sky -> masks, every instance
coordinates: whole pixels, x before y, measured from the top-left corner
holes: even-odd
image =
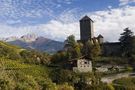
[[[99,35],[97,34],[102,34],[104,37],[105,41],[111,42],[116,41],[120,38],[120,33],[122,33],[124,28],[129,27],[134,33],[135,31],[135,0],[0,0],[0,37],[6,37],[15,36],[19,37],[26,34],[35,34],[39,36],[44,36],[44,37],[59,41],[63,41],[70,35],[75,35],[76,39],[76,40],[80,39],[80,34],[79,21],[83,16],[88,15],[94,22],[94,33],[95,37]]]

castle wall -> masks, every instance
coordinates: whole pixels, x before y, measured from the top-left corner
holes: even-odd
[[[102,51],[103,55],[108,56],[115,56],[113,55],[118,56],[120,53],[120,43],[118,42],[114,42],[116,43],[103,43],[101,46]]]

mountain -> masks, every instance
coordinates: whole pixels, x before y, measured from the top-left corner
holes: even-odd
[[[4,38],[0,40],[2,40],[11,44],[20,46],[21,47],[27,49],[35,49],[41,51],[50,53],[54,53],[60,50],[62,50],[62,49],[64,45],[64,43],[62,42],[57,41],[53,40],[43,37],[37,37],[36,35],[32,34],[26,34],[28,35],[24,35],[19,38],[15,37],[17,38],[15,38],[10,37],[5,39]]]

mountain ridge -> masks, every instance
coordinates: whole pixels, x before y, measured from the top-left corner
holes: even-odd
[[[63,49],[64,43],[59,41],[52,40],[41,36],[37,36],[34,34],[26,34],[28,35],[24,35],[19,38],[12,36],[13,37],[4,38],[0,39],[2,41],[15,45],[19,46],[26,49],[33,49],[44,52],[53,53],[57,52],[58,51]]]

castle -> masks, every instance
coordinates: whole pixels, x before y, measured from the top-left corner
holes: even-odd
[[[104,38],[100,33],[96,38],[94,35],[94,29],[93,27],[94,21],[90,18],[88,16],[84,16],[80,21],[80,40],[77,42],[80,42],[84,43],[88,41],[89,40],[94,43],[96,42],[100,44],[102,53],[104,56],[111,56],[115,55],[115,56],[119,55],[120,47],[120,43],[118,42],[112,42],[106,43],[104,42]],[[76,71],[81,72],[91,72],[92,70],[92,65],[91,61],[84,59],[78,59],[80,60],[75,60],[73,63],[73,71],[78,72]]]
[[[91,18],[87,17],[89,16],[84,16],[80,21],[80,40],[78,40],[84,43],[88,41],[89,40],[94,43],[94,42],[98,42],[101,46],[102,53],[106,56],[118,55],[120,50],[120,43],[118,42],[110,42],[106,43],[104,42],[104,38],[100,33],[96,38],[94,35],[94,27],[93,29],[94,25],[93,26],[94,22]]]
[[[88,16],[84,16],[80,21],[80,41],[83,42],[87,42],[89,40],[94,41],[92,42],[97,41],[101,44],[102,44],[104,40],[103,41],[103,36],[101,34],[97,36],[99,37],[95,37],[94,34],[94,27],[93,29],[94,26],[93,25],[94,21],[90,18]]]

